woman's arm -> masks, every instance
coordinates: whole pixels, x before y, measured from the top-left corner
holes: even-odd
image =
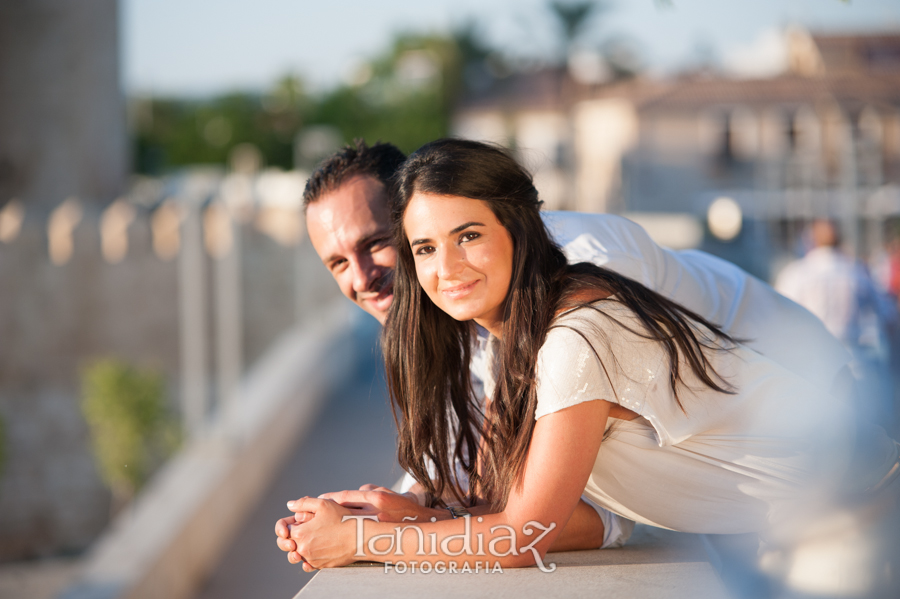
[[[329,499],[346,508],[353,509],[355,515],[376,515],[380,522],[406,522],[405,518],[414,518],[421,523],[427,521],[432,517],[442,520],[452,518],[447,510],[425,508],[408,493],[400,494],[385,488],[372,485],[366,485],[358,491],[350,490],[323,494],[320,498]],[[605,530],[603,521],[595,509],[581,499],[567,523],[551,547],[550,551],[567,551],[599,548],[604,541]],[[312,515],[302,512],[277,521],[275,530],[280,548],[289,552],[296,551],[296,546],[290,535],[290,530],[294,525],[308,521]],[[490,506],[482,504],[467,508],[473,516],[490,514]]]
[[[505,510],[501,513],[471,517],[467,523],[462,520],[410,521],[403,526],[387,522],[376,522],[328,500],[306,498],[293,503],[292,509],[316,514],[310,521],[292,527],[291,536],[298,550],[289,554],[289,561],[296,564],[305,559],[304,570],[345,565],[358,560],[389,562],[416,560],[421,563],[454,562],[460,567],[488,561],[508,568],[531,565],[544,556],[561,532],[559,524],[568,522],[575,509],[597,456],[610,407],[607,401],[588,401],[544,416],[537,421],[524,471],[519,484],[512,490]],[[426,547],[417,547],[419,539]],[[398,535],[403,543],[395,542]]]

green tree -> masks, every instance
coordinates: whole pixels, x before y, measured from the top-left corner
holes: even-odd
[[[225,165],[232,149],[241,143],[250,143],[259,148],[268,165],[288,169],[293,167],[293,139],[303,123],[304,113],[308,108],[308,100],[301,81],[297,77],[287,76],[276,82],[273,88],[262,94],[237,92],[206,100],[188,100],[173,98],[155,98],[134,100],[134,169],[142,174],[158,175],[174,168],[198,164],[210,164]]]
[[[595,14],[605,10],[605,5],[595,0],[578,0],[572,1],[550,0],[547,6],[557,22],[561,36],[562,56],[564,61],[570,53],[574,45],[583,32],[591,17]]]
[[[311,124],[328,124],[339,130],[346,142],[358,136],[373,142],[378,139],[391,142],[408,152],[433,139],[447,135],[452,105],[460,88],[462,76],[461,52],[453,36],[436,35],[402,34],[396,38],[390,48],[361,67],[364,73],[355,84],[344,84],[326,94],[314,105],[307,120]]]
[[[238,144],[249,143],[259,148],[267,165],[288,169],[294,165],[293,149],[295,137],[306,125],[328,125],[337,130],[346,143],[359,136],[373,142],[378,139],[393,142],[408,153],[429,140],[448,135],[452,109],[459,95],[484,73],[495,71],[498,59],[483,42],[475,25],[469,22],[450,34],[402,33],[383,51],[364,64],[354,82],[342,84],[322,94],[310,95],[296,76],[284,77],[263,94],[235,93],[209,99],[148,98],[132,101],[135,170],[141,174],[158,175],[175,168],[197,164],[225,165],[232,149]]]

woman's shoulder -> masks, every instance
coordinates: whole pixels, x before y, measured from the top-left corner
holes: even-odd
[[[614,331],[620,342],[629,341],[641,341],[645,340],[641,334],[644,328],[639,319],[630,308],[620,301],[614,294],[608,297],[559,312],[551,323],[548,332],[547,339],[558,338],[570,338],[574,335],[589,340],[605,337]]]
[[[641,402],[646,391],[644,383],[654,380],[663,374],[666,364],[658,343],[653,343],[641,334],[639,322],[631,310],[613,297],[558,314],[538,355],[537,371],[538,383],[538,400],[537,417],[585,401],[599,399],[607,400],[631,409]]]

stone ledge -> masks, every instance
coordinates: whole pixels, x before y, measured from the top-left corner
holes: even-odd
[[[502,573],[454,574],[386,572],[382,565],[341,568],[320,571],[293,599],[315,599],[337,597],[351,597],[358,599],[393,596],[403,596],[439,599],[443,597],[564,599],[581,596],[594,596],[608,599],[627,598],[656,599],[685,599],[728,598],[728,593],[709,562],[699,536],[674,532],[638,525],[629,543],[623,548],[548,554],[545,563],[556,563],[558,569],[548,574],[535,568],[507,569]]]

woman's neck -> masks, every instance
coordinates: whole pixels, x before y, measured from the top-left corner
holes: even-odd
[[[501,320],[475,318],[474,322],[484,328],[492,335],[502,340],[502,327],[503,321]]]

